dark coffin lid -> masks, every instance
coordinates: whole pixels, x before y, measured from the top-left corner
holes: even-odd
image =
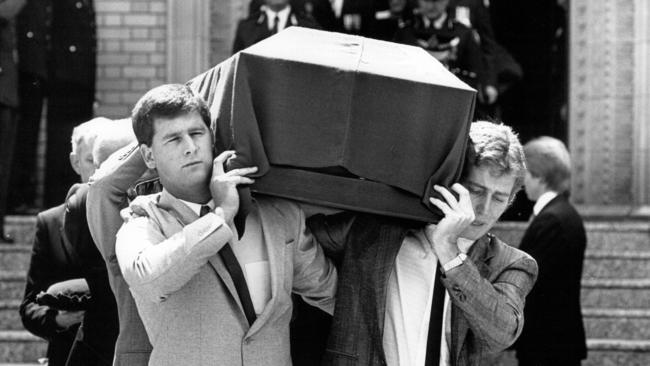
[[[232,168],[253,165],[260,167],[259,176],[253,188],[256,192],[336,207],[429,221],[435,220],[435,215],[423,205],[433,183],[449,185],[460,177],[469,126],[475,99],[475,91],[458,79],[436,60],[420,48],[348,35],[295,27],[291,27],[244,50],[188,83],[207,100],[211,109],[219,149],[235,149],[239,155]]]

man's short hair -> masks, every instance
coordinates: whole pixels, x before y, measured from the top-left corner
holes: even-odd
[[[129,118],[112,121],[110,127],[97,137],[94,144],[92,152],[94,164],[97,168],[113,153],[123,147],[135,141],[135,136],[133,132],[131,119]]]
[[[180,84],[167,84],[152,89],[143,95],[136,104],[132,112],[132,118],[133,130],[139,144],[151,145],[154,133],[154,122],[156,118],[169,119],[195,112],[199,114],[206,125],[210,127],[211,120],[209,110],[204,100],[200,97],[194,94],[188,86]]]
[[[98,117],[85,122],[78,125],[73,129],[71,137],[71,143],[72,153],[76,154],[78,150],[80,145],[84,142],[90,143],[94,143],[95,138],[101,133],[102,129],[112,122],[110,119],[103,117]]]
[[[559,193],[564,193],[570,191],[571,169],[571,164],[569,152],[563,142],[555,138],[546,136],[543,136],[532,140],[524,146],[524,150],[529,171],[532,176],[539,178],[552,190]]]
[[[513,174],[515,177],[515,183],[510,198],[512,200],[517,192],[522,188],[526,170],[526,161],[523,148],[515,132],[509,126],[499,123],[484,121],[478,121],[471,124],[469,133],[471,142],[471,147],[468,152],[465,166],[463,172],[463,179],[469,175],[471,169],[475,167],[488,167],[492,175],[498,177],[508,174]]]

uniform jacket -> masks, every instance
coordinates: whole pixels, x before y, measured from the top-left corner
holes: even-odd
[[[334,221],[318,216],[311,218],[309,224],[318,240],[327,252],[342,256],[342,265],[333,324],[324,361],[324,365],[385,365],[385,357],[382,344],[386,303],[387,284],[402,242],[408,231],[414,228],[413,224],[398,220],[366,215],[351,219],[340,214]],[[452,302],[451,319],[451,365],[480,365],[487,354],[501,351],[513,343],[520,333],[524,324],[523,310],[526,295],[533,285],[537,274],[536,262],[524,253],[505,244],[493,236],[487,235],[476,241],[468,254],[468,259],[463,264],[443,275],[443,281]]]
[[[521,241],[520,249],[530,254],[539,263],[539,277],[529,296],[525,311],[526,323],[522,334],[515,347],[518,355],[536,359],[564,357],[577,360],[586,358],[585,333],[581,311],[580,296],[581,280],[586,241],[585,231],[582,219],[564,195],[558,195],[545,206],[531,223]]]
[[[20,60],[19,67],[22,72],[33,74],[45,80],[50,79],[74,84],[89,88],[94,88],[96,67],[96,30],[93,0],[27,0],[27,3],[17,18],[18,49]]]
[[[444,23],[441,29],[426,26],[422,16],[416,16],[412,22],[406,22],[395,34],[394,41],[400,43],[421,47],[433,54],[453,73],[472,87],[477,88],[479,84],[485,84],[486,76],[480,46],[480,41],[475,31],[449,17]],[[445,54],[443,60],[435,54]]]
[[[7,0],[0,3],[0,106],[16,107],[18,105],[17,84],[17,68],[16,63],[17,59],[15,35],[14,17],[24,4],[26,0]]]
[[[275,199],[258,199],[254,208],[247,217],[246,228],[242,241],[258,240],[251,228],[259,226],[267,252],[271,275],[271,299],[251,327],[247,322],[231,277],[217,252],[233,237],[230,228],[216,215],[208,215],[201,218],[185,204],[164,191],[162,193],[143,197],[137,204],[147,211],[147,217],[137,217],[126,222],[117,235],[116,252],[123,275],[130,287],[153,347],[150,365],[290,365],[289,326],[292,313],[291,293],[295,292],[314,305],[332,314],[337,277],[335,267],[324,255],[321,249],[306,230],[302,211],[295,204]]]
[[[267,17],[265,12],[260,11],[253,14],[249,17],[239,22],[236,32],[235,39],[233,45],[233,53],[240,51],[256,43],[273,35],[272,31],[268,29]],[[292,6],[291,13],[287,19],[287,23],[284,28],[291,26],[299,26],[309,28],[313,28],[320,29],[318,25],[313,19],[295,11]]]
[[[133,298],[119,268],[115,252],[115,236],[123,222],[120,216],[119,210],[127,206],[127,196],[125,192],[146,170],[146,166],[143,161],[135,143],[106,159],[93,177],[95,181],[91,184],[87,199],[87,216],[90,233],[101,254],[107,266],[109,283],[114,294],[118,309],[119,325],[119,332],[115,346],[115,354],[113,364],[117,366],[142,366],[148,364],[150,352],[152,348],[139,315]]]
[[[20,309],[21,320],[27,330],[49,342],[47,353],[50,366],[61,366],[65,364],[77,330],[77,325],[67,330],[60,329],[55,321],[57,311],[47,306],[38,305],[35,300],[38,293],[45,291],[54,283],[76,278],[74,268],[75,264],[73,250],[62,238],[62,220],[64,212],[64,204],[37,214],[36,232],[27,277],[25,293]]]
[[[79,261],[77,277],[82,277],[86,279],[91,293],[91,299],[76,337],[75,342],[70,358],[69,366],[77,365],[82,366],[90,364],[97,365],[112,365],[115,343],[119,328],[116,302],[110,287],[106,267],[102,257],[91,237],[86,216],[86,204],[89,184],[76,184],[71,189],[68,194],[63,222],[63,233],[75,251]]]

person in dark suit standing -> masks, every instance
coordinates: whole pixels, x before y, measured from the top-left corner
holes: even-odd
[[[582,219],[568,199],[570,184],[571,167],[569,154],[562,141],[549,137],[540,137],[527,143],[524,148],[528,166],[528,172],[525,179],[525,191],[530,200],[535,201],[532,220],[521,241],[520,249],[530,254],[539,264],[539,276],[536,284],[528,296],[524,312],[526,320],[522,334],[515,346],[520,366],[577,366],[586,358],[585,333],[581,311],[580,296],[580,288],[586,242],[585,230]]]
[[[265,0],[264,4],[258,12],[239,22],[236,33],[233,45],[233,54],[250,46],[275,34],[290,26],[298,26],[318,29],[320,28],[313,18],[307,16],[300,12],[293,9],[288,0]]]
[[[14,18],[24,5],[25,0],[6,0],[0,2],[0,243],[13,241],[4,232],[4,217],[6,212],[10,174],[17,126],[16,115],[18,103],[16,58]]]
[[[83,264],[78,250],[64,233],[63,228],[66,205],[62,204],[37,214],[36,233],[28,272],[24,297],[19,309],[22,322],[27,330],[49,342],[47,353],[50,366],[65,365],[77,332],[78,327],[84,316],[84,311],[65,311],[37,303],[36,296],[43,291],[47,291],[51,285],[68,280],[81,278],[79,271]],[[72,135],[73,153],[69,155],[71,164],[83,181],[87,181],[94,170],[92,159],[92,148],[97,131],[95,127],[103,125],[102,120],[86,122],[78,127]]]
[[[96,51],[96,30],[93,0],[28,0],[17,18],[17,47],[20,60],[19,71],[20,121],[17,132],[17,143],[14,158],[13,190],[11,206],[19,211],[34,207],[35,191],[34,173],[36,166],[36,150],[39,127],[44,104],[47,104],[47,143],[45,177],[45,207],[51,207],[63,201],[70,186],[79,179],[65,161],[67,144],[73,127],[92,118],[95,95]]]

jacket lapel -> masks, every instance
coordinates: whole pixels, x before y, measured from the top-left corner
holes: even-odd
[[[451,322],[451,344],[453,360],[454,365],[458,361],[465,338],[469,329],[469,325],[467,321],[460,310],[452,303]],[[490,268],[487,263],[494,255],[491,244],[491,235],[487,234],[475,242],[468,254],[468,256],[477,268],[480,274],[484,278],[489,278],[490,272]]]
[[[407,230],[391,225],[380,225],[377,238],[363,238],[370,244],[361,255],[361,264],[364,268],[361,272],[365,274],[361,284],[361,290],[362,307],[368,310],[364,312],[371,329],[371,336],[375,343],[376,349],[380,350],[381,358],[385,359],[383,347],[383,332],[385,315],[387,286],[398,253]]]
[[[182,226],[186,226],[200,218],[195,212],[182,202],[171,195],[164,189],[160,196],[158,204],[159,207],[165,210],[175,217]],[[209,259],[209,263],[218,275],[228,290],[231,296],[238,306],[240,310],[242,321],[246,324],[248,324],[243,311],[243,307],[241,303],[233,281],[223,262],[218,254],[213,256]]]
[[[270,215],[268,217],[260,210],[255,205],[255,210],[248,215],[247,222],[247,227],[251,227],[251,220],[256,219],[260,221],[256,224],[260,229],[263,239],[263,244],[267,252],[269,263],[269,267],[271,278],[271,298],[260,315],[253,324],[247,334],[251,335],[258,331],[271,317],[274,311],[278,308],[277,303],[279,297],[278,294],[283,283],[285,267],[283,261],[284,260],[286,247],[284,238],[273,228],[281,228],[285,226],[276,222],[274,217]],[[267,228],[270,230],[263,230]]]

